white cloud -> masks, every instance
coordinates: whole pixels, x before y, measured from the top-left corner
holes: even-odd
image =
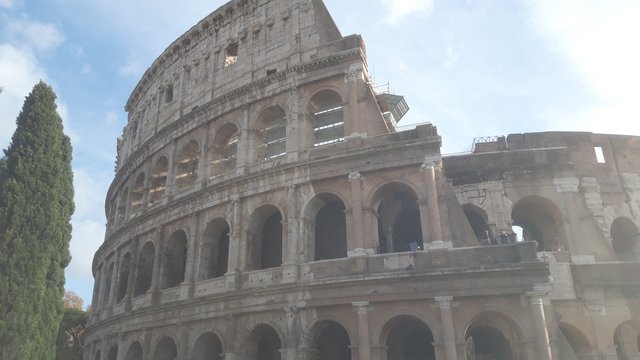
[[[74,170],[74,188],[75,194],[74,199],[76,208],[75,209],[74,218],[81,219],[91,219],[96,220],[104,218],[104,208],[103,201],[106,196],[106,192],[108,188],[111,174],[108,168],[101,171],[105,174],[99,174],[94,171],[85,169],[77,166]]]
[[[93,256],[103,241],[105,229],[104,225],[95,221],[72,221],[73,231],[70,246],[70,250],[72,258],[71,262],[65,271],[68,276],[93,281],[92,270],[91,272]],[[90,300],[85,298],[85,301]]]
[[[46,80],[46,76],[44,71],[34,56],[28,49],[18,48],[9,44],[0,44],[0,86],[4,87],[0,96],[0,147],[6,148],[15,129],[15,121],[22,107],[25,98],[39,80]]]
[[[378,0],[386,7],[388,15],[385,21],[389,24],[397,24],[402,20],[408,16],[432,11],[434,8],[434,4],[433,0]]]
[[[119,73],[124,76],[128,76],[137,78],[141,77],[145,70],[148,65],[146,60],[141,57],[137,55],[131,55],[126,64],[119,68]]]
[[[55,48],[61,44],[64,40],[62,35],[54,24],[46,24],[35,21],[23,20],[14,20],[7,23],[5,30],[6,35],[15,42],[22,42],[39,51],[49,50]]]
[[[0,0],[0,7],[8,8],[12,8],[13,7],[13,3],[12,0]]]
[[[549,43],[553,50],[562,55],[574,68],[577,73],[584,81],[590,92],[601,99],[602,103],[595,107],[589,112],[581,112],[582,118],[572,119],[583,127],[588,126],[588,131],[633,133],[640,134],[640,129],[633,128],[640,118],[640,108],[637,104],[640,97],[640,47],[637,36],[640,32],[640,24],[637,20],[640,15],[640,2],[633,0],[596,1],[568,0],[560,2],[553,0],[531,0],[527,2],[532,14],[532,25],[536,28],[539,35]]]

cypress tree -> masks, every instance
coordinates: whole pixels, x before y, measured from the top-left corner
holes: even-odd
[[[51,87],[40,81],[27,97],[16,121],[17,126],[0,167],[0,359],[7,360],[53,359],[55,355],[55,340],[63,313],[64,269],[70,261],[69,246],[71,235],[70,219],[74,209],[71,161],[72,151],[69,138],[64,134],[62,122],[55,103],[56,96]]]

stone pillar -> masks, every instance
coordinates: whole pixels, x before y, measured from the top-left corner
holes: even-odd
[[[362,184],[363,176],[358,172],[353,172],[348,175],[348,177],[351,187],[352,200],[351,209],[351,232],[348,236],[348,256],[359,256],[366,255],[366,251],[364,242],[363,225],[362,196]]]
[[[192,297],[197,274],[196,267],[196,256],[198,252],[197,246],[201,241],[201,235],[199,232],[200,228],[199,223],[200,223],[198,215],[193,215],[188,218],[189,223],[188,228],[189,234],[187,242],[187,251],[185,269],[185,277],[184,282],[188,284],[189,287],[188,292],[188,297]]]
[[[298,279],[298,251],[300,238],[297,231],[298,227],[298,218],[299,210],[297,204],[298,195],[297,186],[293,185],[288,187],[288,196],[286,228],[283,228],[283,235],[287,234],[283,238],[283,277],[282,281],[285,283],[296,282]]]
[[[200,156],[198,166],[198,170],[197,178],[200,184],[200,188],[205,188],[207,184],[209,177],[209,156],[210,140],[211,142],[209,128],[207,125],[203,143],[201,145]]]
[[[347,109],[348,109],[345,120],[345,135],[349,135],[353,134],[362,133],[363,131],[360,119],[359,103],[358,98],[358,92],[359,80],[362,80],[362,69],[360,64],[353,64],[345,74],[345,81],[348,87],[348,100],[347,98],[348,105]]]
[[[426,161],[421,165],[421,170],[424,174],[424,183],[426,192],[428,211],[428,215],[430,223],[430,237],[429,242],[442,241],[442,232],[438,200],[438,196],[435,172],[435,163],[430,161]]]
[[[118,278],[120,267],[121,262],[121,258],[120,250],[117,250],[115,254],[113,270],[111,276],[111,281],[110,292],[107,306],[112,307],[116,302],[117,291],[118,283],[119,279]]]
[[[236,174],[243,174],[247,165],[249,164],[249,160],[250,154],[254,154],[254,150],[250,149],[250,144],[252,139],[250,139],[250,130],[251,128],[249,123],[250,121],[249,117],[250,115],[249,106],[245,105],[243,111],[243,123],[241,129],[239,129],[240,135],[237,146],[236,169]]]
[[[527,294],[529,298],[529,308],[536,339],[537,351],[538,355],[537,359],[542,360],[552,360],[551,350],[548,333],[544,310],[543,296],[548,294],[536,291]]]
[[[162,275],[162,254],[164,250],[163,241],[163,236],[164,237],[162,229],[159,228],[155,231],[156,237],[158,240],[154,243],[156,247],[154,255],[154,259],[152,277],[151,286],[149,290],[152,294],[152,302],[157,303],[159,296],[159,291],[161,287]]]
[[[227,288],[232,289],[239,289],[239,269],[241,265],[240,258],[240,254],[241,234],[240,230],[241,226],[241,200],[238,198],[232,200],[231,205],[231,211],[232,215],[230,228],[228,268],[225,276]]]
[[[451,310],[453,297],[451,296],[442,296],[434,298],[440,310],[441,323],[442,327],[443,343],[444,351],[446,360],[457,360],[456,340],[453,320],[452,309]]]
[[[305,135],[303,131],[305,122],[300,110],[300,99],[298,85],[293,85],[289,88],[288,99],[289,105],[287,114],[286,131],[286,145],[287,161],[296,161],[298,158],[298,152],[304,150],[304,137]]]
[[[165,194],[165,201],[161,201],[164,204],[171,200],[175,192],[174,186],[175,182],[175,169],[174,169],[176,153],[176,140],[171,142],[169,152],[168,165],[166,181]]]
[[[368,301],[361,301],[357,302],[351,302],[357,315],[358,327],[358,360],[370,360],[371,358],[370,353],[369,326],[368,315],[370,308]]]

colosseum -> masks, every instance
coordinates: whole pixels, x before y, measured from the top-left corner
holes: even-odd
[[[409,109],[402,96],[378,91],[370,79],[364,42],[359,35],[342,36],[321,0],[233,0],[211,13],[175,41],[149,67],[127,101],[128,122],[118,143],[116,174],[106,197],[107,232],[93,260],[95,283],[92,314],[85,335],[85,360],[351,360],[509,360],[640,359],[640,231],[640,137],[570,132],[531,133],[476,139],[471,152],[443,157],[437,128],[430,122],[402,132],[396,124]]]

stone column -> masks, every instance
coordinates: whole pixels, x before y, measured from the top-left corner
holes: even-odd
[[[351,232],[348,236],[348,248],[348,256],[359,256],[366,255],[363,232],[363,222],[362,199],[362,184],[363,176],[358,172],[352,172],[347,176],[351,186],[352,201],[351,208]]]
[[[197,176],[200,184],[200,188],[205,188],[207,184],[209,177],[209,160],[210,136],[210,132],[208,125],[205,129],[205,134],[203,144],[201,144],[201,148],[199,161],[198,166],[198,172]]]
[[[118,278],[121,261],[121,257],[120,250],[117,250],[115,254],[113,272],[112,270],[110,292],[107,307],[111,307],[116,304],[117,291],[119,278]]]
[[[132,241],[131,248],[131,255],[130,268],[127,281],[127,286],[126,293],[124,301],[125,305],[125,311],[130,311],[132,307],[132,303],[133,293],[135,290],[135,279],[138,266],[138,258],[139,238],[135,237]]]
[[[243,111],[243,123],[241,129],[239,129],[240,135],[237,146],[236,169],[236,174],[240,174],[244,173],[246,167],[249,163],[250,154],[254,154],[254,151],[251,151],[250,146],[251,141],[250,136],[250,121],[249,117],[250,115],[249,106],[245,104]]]
[[[240,258],[240,254],[241,234],[240,230],[241,226],[241,202],[239,198],[236,198],[231,201],[232,214],[230,230],[228,264],[228,268],[225,276],[227,288],[232,289],[239,289],[239,276],[238,272],[241,265]]]
[[[443,343],[444,351],[446,360],[457,360],[456,340],[453,320],[452,309],[451,310],[453,297],[450,296],[435,297],[435,302],[437,303],[440,310],[441,323],[442,327]]]
[[[348,87],[348,110],[345,120],[345,135],[349,135],[363,132],[360,120],[358,94],[358,88],[359,82],[362,78],[362,69],[360,64],[355,64],[350,66],[349,70],[345,74],[345,81]]]
[[[298,152],[304,150],[304,135],[303,131],[305,122],[300,110],[300,99],[298,85],[294,84],[289,90],[288,97],[289,105],[288,110],[286,115],[287,119],[286,126],[286,145],[287,161],[296,161],[298,158]]]
[[[431,161],[426,161],[421,165],[421,170],[424,174],[424,183],[426,192],[428,211],[428,215],[430,223],[430,237],[429,242],[442,241],[442,232],[438,200],[438,196],[435,172],[435,163]]]
[[[194,290],[194,284],[196,280],[197,273],[196,268],[196,256],[198,253],[197,244],[199,244],[201,239],[199,220],[200,216],[196,215],[193,215],[188,218],[189,223],[188,226],[189,236],[187,242],[187,251],[185,269],[185,277],[184,282],[188,284],[189,287],[188,292],[188,297],[192,297]]]
[[[283,228],[283,235],[286,230],[286,237],[283,238],[283,277],[282,281],[286,283],[295,282],[298,280],[298,251],[300,238],[297,231],[298,227],[298,220],[299,212],[297,204],[298,195],[297,186],[293,185],[288,187],[288,196],[286,228]]]
[[[171,142],[169,152],[168,165],[164,200],[162,203],[165,204],[172,199],[175,192],[174,186],[175,182],[175,169],[174,169],[177,145],[176,144],[176,140]]]
[[[529,308],[533,326],[535,333],[538,356],[538,360],[552,360],[551,350],[544,310],[543,297],[548,294],[535,291],[527,294],[529,298]]]
[[[351,302],[357,315],[358,327],[358,360],[370,360],[371,358],[370,353],[369,326],[368,315],[370,308],[368,301],[361,301],[357,302]]]
[[[152,303],[156,303],[159,299],[159,291],[161,287],[163,265],[162,264],[162,255],[164,248],[163,243],[164,237],[162,229],[158,228],[155,232],[158,240],[154,243],[156,248],[155,250],[151,285],[149,290],[152,294]]]

